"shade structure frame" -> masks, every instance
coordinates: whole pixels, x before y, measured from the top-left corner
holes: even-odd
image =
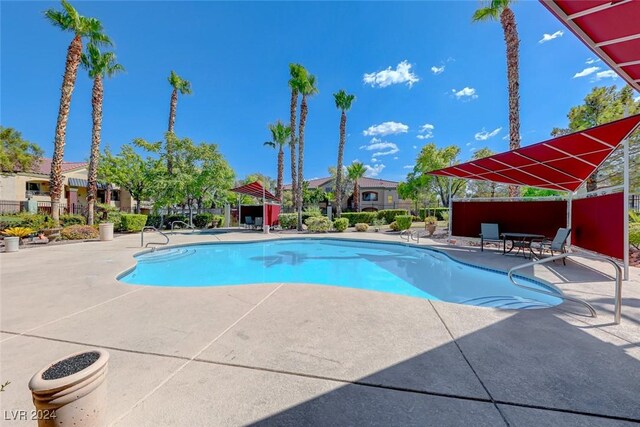
[[[277,197],[263,187],[259,181],[254,181],[254,182],[237,187],[229,190],[237,193],[251,196],[256,198],[279,203],[280,201]]]
[[[510,185],[517,185],[571,192],[575,192],[612,154],[640,125],[640,113],[605,124],[558,137],[514,150],[428,172],[430,175],[495,182]]]

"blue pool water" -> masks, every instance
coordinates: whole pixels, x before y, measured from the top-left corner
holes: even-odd
[[[511,283],[505,274],[486,270],[457,262],[438,251],[400,244],[324,239],[289,239],[247,243],[221,243],[184,246],[162,249],[136,256],[137,266],[119,279],[127,284],[188,287],[237,285],[255,283],[298,283],[319,284],[363,289],[464,304],[515,309],[543,308],[559,304],[562,299],[516,287]],[[554,292],[556,290],[539,282],[526,281],[526,285]]]

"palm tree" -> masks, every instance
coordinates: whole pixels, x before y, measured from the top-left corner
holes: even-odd
[[[347,118],[346,113],[351,107],[352,102],[355,100],[355,95],[348,94],[343,90],[339,90],[334,96],[336,107],[341,110],[340,131],[340,137],[338,150],[337,167],[337,171],[342,171],[346,132],[346,124]],[[336,213],[338,217],[341,215],[341,208],[342,194],[341,189],[342,173],[337,173],[336,178],[335,200],[337,200]]]
[[[60,200],[63,190],[62,162],[63,162],[67,125],[72,95],[74,88],[83,48],[82,37],[89,38],[94,44],[111,44],[109,38],[104,34],[101,22],[96,19],[82,16],[66,1],[61,0],[63,11],[48,9],[44,14],[46,19],[53,25],[64,31],[74,32],[74,37],[68,47],[62,86],[54,140],[54,150],[52,158],[50,180],[50,189],[52,216],[54,223],[59,224]]]
[[[298,214],[298,230],[302,231],[302,201],[303,189],[301,184],[304,182],[303,170],[304,162],[304,133],[308,111],[307,102],[308,97],[318,93],[318,90],[316,86],[316,79],[314,75],[308,74],[303,82],[300,92],[302,94],[302,98],[300,110],[300,118],[298,134],[298,183],[296,203]]]
[[[353,201],[354,205],[354,209],[356,212],[359,211],[359,184],[358,180],[364,176],[366,172],[366,169],[363,163],[359,162],[354,162],[347,167],[347,172],[349,179],[353,180],[354,184]]]
[[[117,73],[124,71],[124,67],[116,62],[116,55],[112,52],[101,53],[98,47],[93,43],[89,43],[86,52],[82,54],[81,61],[84,68],[88,70],[89,77],[93,79],[92,98],[92,138],[90,159],[88,171],[87,201],[88,205],[88,215],[87,219],[88,225],[93,225],[94,221],[94,210],[97,191],[97,171],[99,158],[101,138],[102,117],[103,95],[104,97],[103,82],[103,77],[111,77]]]
[[[520,148],[519,88],[519,39],[515,17],[510,5],[515,0],[489,0],[487,6],[476,10],[472,18],[472,22],[476,22],[500,19],[504,35],[506,46],[507,72],[509,99],[509,117],[510,151]],[[516,186],[509,186],[509,195],[517,198],[520,194],[520,189]]]
[[[168,79],[168,81],[172,87],[172,92],[170,102],[170,110],[168,128],[169,133],[174,134],[174,129],[178,97],[178,91],[182,95],[188,95],[192,93],[190,82],[180,77],[172,70]],[[172,138],[167,138],[167,145],[166,149],[167,155],[167,170],[170,176],[173,172],[172,146],[170,142]]]
[[[297,143],[296,136],[296,119],[298,96],[306,77],[306,70],[301,64],[289,64],[290,74],[291,77],[288,83],[291,90],[290,111],[290,143],[291,182],[293,206],[295,211],[297,206],[296,197],[298,185],[296,165],[296,147]]]
[[[264,143],[264,145],[274,148],[278,147],[277,170],[277,177],[276,198],[282,203],[283,185],[284,163],[284,146],[289,142],[291,129],[289,126],[285,126],[279,119],[276,123],[270,124],[268,127],[272,136],[272,140]]]

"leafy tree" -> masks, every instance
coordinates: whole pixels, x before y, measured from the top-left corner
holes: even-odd
[[[567,115],[569,123],[567,128],[554,128],[551,132],[551,136],[559,136],[575,132],[610,122],[625,117],[625,114],[631,115],[640,113],[640,101],[633,101],[633,91],[628,85],[618,91],[615,85],[608,87],[594,87],[590,93],[585,97],[582,105],[572,107]],[[595,191],[599,185],[618,185],[622,183],[623,151],[620,146],[605,163],[592,174],[587,181],[587,191]],[[633,189],[640,190],[640,132],[636,132],[629,138],[630,158],[630,175],[631,181],[630,185]]]
[[[54,142],[54,150],[52,158],[50,181],[50,187],[52,218],[55,224],[59,224],[59,205],[63,190],[63,182],[62,167],[66,136],[66,128],[68,120],[72,94],[75,86],[78,68],[80,64],[82,51],[82,39],[87,38],[95,44],[111,44],[109,38],[104,34],[101,22],[97,19],[81,16],[67,1],[61,0],[63,11],[48,9],[44,14],[46,19],[53,25],[64,31],[72,32],[74,36],[68,48],[62,85]]]
[[[429,199],[429,187],[430,181],[429,176],[422,174],[414,169],[413,171],[407,174],[406,180],[398,185],[397,191],[400,198],[413,201],[415,205],[415,212],[419,212],[419,202],[423,200]]]
[[[353,201],[354,205],[354,209],[357,213],[359,210],[359,184],[358,180],[364,176],[366,172],[366,168],[362,162],[354,162],[347,167],[347,172],[350,180],[354,181]]]
[[[174,133],[174,128],[176,115],[178,96],[178,92],[183,95],[188,95],[192,93],[190,82],[182,78],[172,70],[168,79],[168,81],[172,88],[170,103],[170,108],[168,130],[169,133]],[[169,144],[166,149],[167,153],[167,167],[169,175],[173,173],[173,157],[172,148]],[[171,140],[167,139],[167,143],[171,143]]]
[[[290,78],[288,84],[291,90],[290,111],[290,144],[291,180],[292,197],[294,210],[296,207],[297,183],[298,182],[297,175],[296,150],[297,143],[296,132],[296,122],[298,97],[306,79],[307,71],[301,64],[289,64]]]
[[[12,128],[7,128],[0,126],[0,172],[33,171],[39,164],[44,151],[37,145],[26,140],[22,139],[21,133]]]
[[[467,187],[467,194],[473,197],[490,197],[490,198],[507,196],[508,192],[505,186],[495,182],[476,180],[471,180]],[[477,160],[497,154],[486,147],[485,147],[474,152],[473,159]]]
[[[560,195],[560,192],[554,190],[537,188],[531,187],[524,187],[522,194],[522,197],[543,197],[556,196]]]
[[[306,77],[302,83],[300,90],[302,97],[300,111],[300,119],[298,133],[298,162],[297,179],[299,183],[304,181],[304,175],[303,171],[304,165],[304,134],[308,110],[307,101],[309,97],[318,93],[315,76],[311,74],[306,74]],[[302,220],[302,187],[297,189],[296,201],[298,216],[298,222],[297,227],[298,231],[302,231],[303,227]]]
[[[110,77],[119,72],[124,71],[124,67],[116,62],[116,55],[112,52],[101,53],[98,47],[93,43],[89,43],[86,52],[82,54],[81,61],[82,65],[88,71],[89,77],[93,79],[92,98],[92,137],[88,175],[87,199],[88,205],[88,214],[87,221],[88,225],[93,225],[94,221],[94,209],[97,192],[97,169],[100,152],[102,121],[102,111],[104,94],[103,81],[103,77]]]
[[[317,207],[321,202],[325,201],[327,197],[327,193],[325,193],[324,189],[319,187],[312,189],[309,188],[309,181],[304,181],[302,186],[303,192],[303,204],[306,206],[312,206]]]
[[[519,38],[517,30],[515,15],[510,7],[514,0],[489,0],[485,2],[485,6],[477,9],[472,18],[473,22],[478,22],[492,20],[500,20],[504,35],[506,46],[507,72],[509,99],[509,122],[510,150],[514,150],[520,148],[520,120],[519,115],[520,111],[519,100]],[[516,198],[519,194],[519,187],[513,185],[509,187],[509,195]]]
[[[282,201],[284,166],[284,146],[288,143],[290,138],[291,128],[286,126],[279,120],[275,123],[271,124],[268,126],[271,133],[271,140],[264,143],[267,146],[278,149],[277,166],[277,176],[276,197],[281,203]]]
[[[136,202],[136,213],[140,213],[140,204],[141,200],[147,200],[155,195],[158,179],[162,174],[162,168],[159,160],[150,157],[144,158],[136,152],[131,145],[126,144],[121,147],[120,152],[114,156],[107,147],[98,168],[98,176],[102,179],[108,182],[113,183],[127,190]]]
[[[336,107],[341,111],[340,130],[340,135],[338,151],[337,166],[337,170],[342,170],[343,164],[344,149],[346,141],[346,125],[347,119],[346,112],[350,109],[352,104],[355,99],[355,95],[348,94],[343,90],[339,90],[334,96]],[[336,200],[342,200],[342,187],[341,183],[342,179],[342,174],[336,174]],[[341,203],[338,203],[336,207],[336,215],[339,217],[341,213]]]
[[[440,149],[433,143],[429,143],[423,147],[417,158],[415,169],[425,175],[431,171],[437,170],[455,164],[459,163],[457,158],[460,152],[460,147],[453,145]],[[448,206],[450,197],[454,196],[465,189],[465,179],[452,179],[451,188],[451,194],[449,194],[449,178],[440,176],[427,175],[428,187],[438,194],[443,206]]]

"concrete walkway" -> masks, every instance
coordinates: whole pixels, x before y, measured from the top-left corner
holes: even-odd
[[[77,243],[21,250],[14,254],[0,254],[1,284],[0,383],[11,382],[0,395],[1,425],[34,425],[30,422],[10,421],[12,411],[33,409],[27,384],[32,374],[51,361],[72,352],[95,347],[107,348],[111,355],[108,380],[109,424],[121,426],[184,425],[406,425],[525,426],[562,425],[599,426],[632,425],[640,421],[640,270],[632,268],[632,280],[624,283],[623,322],[618,326],[612,325],[613,286],[607,264],[591,262],[585,267],[571,262],[527,271],[591,302],[598,309],[599,318],[586,317],[582,306],[566,303],[555,309],[509,311],[460,305],[376,292],[317,285],[276,284],[202,288],[151,287],[124,285],[114,278],[135,263],[131,255],[140,251],[138,235],[127,235],[110,242]],[[524,261],[491,250],[480,253],[476,247],[440,246],[451,255],[466,261],[505,270]],[[172,243],[277,239],[286,235],[238,232],[215,235],[173,235]],[[346,232],[332,237],[401,241],[397,235]]]

